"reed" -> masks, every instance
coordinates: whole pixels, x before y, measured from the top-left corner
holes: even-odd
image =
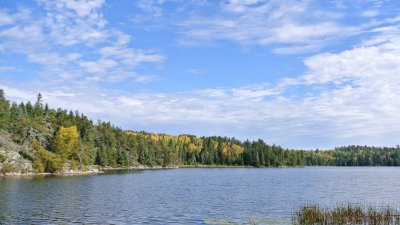
[[[307,204],[300,207],[299,210],[294,213],[292,217],[292,224],[295,225],[400,225],[400,213],[398,209],[390,206],[374,207],[361,204],[342,203],[332,208],[322,207],[317,204]]]

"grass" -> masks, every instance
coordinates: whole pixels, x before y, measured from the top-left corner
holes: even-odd
[[[317,204],[308,204],[301,206],[299,210],[293,214],[292,220],[292,224],[297,225],[400,225],[400,214],[399,210],[391,206],[375,207],[368,206],[360,204],[342,203],[333,208],[322,207]]]

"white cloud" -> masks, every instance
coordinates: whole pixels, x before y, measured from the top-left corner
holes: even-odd
[[[18,41],[18,40],[30,42],[39,41],[43,41],[42,28],[41,26],[35,25],[24,26],[22,27],[17,25],[7,29],[1,30],[0,35],[2,37],[9,38],[13,40],[14,41]],[[27,36],[28,37],[30,38],[28,40]]]
[[[15,53],[26,57],[29,62],[42,66],[41,76],[48,79],[48,82],[60,82],[64,80],[80,82],[87,80],[101,82],[119,82],[129,78],[132,82],[141,82],[154,80],[155,75],[140,75],[135,72],[137,66],[147,63],[162,63],[166,57],[157,52],[141,49],[135,49],[130,47],[131,36],[117,29],[108,27],[108,22],[100,10],[106,3],[102,0],[77,0],[48,1],[38,0],[38,5],[43,9],[44,13],[33,9],[21,8],[17,9],[11,14],[6,14],[0,10],[0,22],[7,22],[8,26],[0,27],[0,37],[1,45],[0,52]],[[94,80],[93,73],[97,73]],[[1,19],[10,17],[10,19]]]
[[[103,0],[85,0],[81,1],[69,0],[66,0],[62,1],[57,2],[59,3],[61,2],[64,3],[66,8],[74,10],[79,17],[85,17],[91,15],[92,12],[97,9],[102,7],[104,5],[105,1]]]
[[[341,14],[319,7],[312,1],[252,1],[232,1],[221,3],[221,9],[214,15],[205,17],[199,16],[192,16],[186,19],[180,26],[184,27],[182,43],[191,43],[220,40],[230,40],[243,45],[251,45],[272,46],[277,45],[275,52],[280,53],[294,53],[318,50],[332,40],[357,34],[361,30],[360,27],[345,25],[340,23]],[[286,45],[293,45],[289,47]]]
[[[0,72],[15,71],[16,69],[16,67],[6,66],[0,66]]]
[[[26,22],[33,16],[26,16],[23,23],[18,25],[11,24],[6,28],[0,28],[0,34],[6,51],[14,51],[26,56],[29,61],[45,66],[44,73],[53,82],[13,83],[2,83],[0,87],[6,90],[6,95],[16,101],[34,100],[36,92],[42,92],[46,101],[53,107],[61,107],[73,110],[77,109],[95,119],[99,118],[112,121],[126,129],[143,130],[172,133],[192,133],[200,135],[222,135],[253,139],[264,138],[269,143],[281,144],[285,147],[329,147],[348,144],[394,145],[398,143],[399,130],[400,92],[400,32],[398,26],[389,21],[375,25],[375,29],[368,30],[368,35],[375,35],[347,50],[317,54],[304,60],[306,72],[295,77],[284,78],[277,84],[261,84],[232,88],[210,88],[180,93],[160,93],[148,91],[139,93],[100,89],[94,83],[102,81],[115,82],[129,80],[133,82],[146,82],[159,78],[153,75],[140,75],[135,72],[136,66],[146,62],[161,63],[166,59],[158,52],[129,48],[130,36],[121,32],[109,29],[96,4],[84,9],[79,5],[69,6],[68,11],[61,10],[65,3],[44,3],[49,14],[35,22]],[[186,37],[202,39],[227,39],[246,44],[268,45],[279,44],[275,52],[300,52],[319,48],[327,40],[325,36],[356,32],[358,28],[346,27],[334,22],[339,15],[328,14],[326,18],[317,21],[298,19],[304,16],[311,19],[322,13],[317,10],[308,15],[308,2],[298,2],[289,6],[277,1],[271,1],[265,4],[261,1],[251,0],[246,2],[232,1],[230,5],[222,4],[224,17],[217,15],[207,20],[195,17],[183,24],[187,29],[185,33]],[[91,38],[79,36],[78,29],[87,29],[89,33],[98,34]],[[27,40],[24,36],[30,28],[36,34],[34,40]],[[303,90],[295,96],[289,93],[297,88]],[[43,44],[42,37],[51,42]],[[55,28],[56,20],[61,26]]]
[[[283,54],[315,53],[324,49],[332,44],[336,44],[341,40],[364,34],[372,29],[385,23],[395,23],[396,18],[390,18],[390,16],[397,15],[390,3],[384,4],[380,1],[329,1],[323,2],[311,0],[291,0],[287,1],[273,0],[258,0],[238,1],[234,0],[220,1],[207,1],[200,3],[189,1],[163,0],[138,1],[138,7],[144,13],[136,15],[134,21],[136,26],[141,25],[143,29],[167,29],[176,31],[181,35],[177,38],[179,44],[183,46],[217,46],[228,41],[238,44],[242,47],[264,47],[274,53]],[[165,7],[166,3],[174,4],[178,7]]]
[[[10,98],[17,101],[28,101],[33,99],[31,93],[21,90],[17,88],[13,88],[8,86],[2,85],[0,85],[0,89],[6,90],[5,91],[6,98]]]
[[[251,139],[264,138],[269,142],[281,144],[286,147],[310,148],[315,147],[331,147],[335,145],[358,144],[383,145],[394,145],[399,143],[393,137],[400,135],[400,118],[398,114],[400,107],[400,78],[400,58],[400,32],[396,38],[392,38],[385,42],[366,46],[358,46],[342,52],[318,54],[304,60],[308,72],[296,78],[286,78],[276,85],[265,84],[226,89],[215,88],[181,93],[161,93],[147,92],[131,94],[92,89],[81,89],[73,91],[83,94],[67,97],[50,97],[52,105],[76,108],[96,118],[111,120],[128,129],[141,129],[172,133],[188,132],[203,135],[220,135],[235,136],[242,139]],[[304,95],[292,97],[285,94],[293,88],[305,88]],[[110,109],[104,112],[104,108]]]
[[[361,16],[366,17],[375,17],[379,15],[380,13],[379,11],[375,9],[376,10],[367,10],[362,13]]]
[[[159,80],[160,78],[159,76],[149,75],[139,75],[141,76],[136,76],[134,81],[137,83],[147,83],[152,81]]]
[[[146,52],[139,50],[135,50],[128,48],[124,46],[110,46],[102,48],[99,51],[102,56],[106,58],[111,57],[115,57],[113,58],[119,59],[125,64],[134,66],[142,63],[149,62],[158,63],[162,63],[164,60],[164,56],[161,55],[156,53]]]
[[[118,63],[113,60],[107,59],[100,59],[102,60],[94,61],[84,61],[80,63],[81,67],[85,69],[87,72],[94,73],[104,73],[108,71],[108,69],[115,67],[117,64]]]
[[[149,14],[150,15],[154,17],[159,17],[163,14],[162,9],[162,8],[158,6],[166,1],[152,0],[141,0],[136,2],[136,6],[138,7]]]
[[[342,83],[350,79],[359,85],[372,80],[383,80],[396,78],[400,73],[400,67],[398,55],[400,51],[399,44],[400,44],[399,31],[396,38],[377,45],[362,46],[336,54],[322,54],[316,55],[305,60],[305,64],[309,69],[310,73],[302,77],[305,82],[309,84],[333,82]]]
[[[3,11],[0,10],[0,26],[5,25],[12,24],[14,21],[13,17],[7,13]]]
[[[104,41],[109,37],[109,33],[106,29],[107,22],[99,11],[99,10],[104,3],[104,1],[93,0],[85,0],[77,1],[66,0],[62,1],[39,1],[47,11],[44,24],[51,30],[49,35],[58,45],[70,46],[78,44],[85,44],[91,46]]]

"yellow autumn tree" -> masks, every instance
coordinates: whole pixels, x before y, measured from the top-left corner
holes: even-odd
[[[180,135],[179,137],[178,135],[178,141],[184,143],[184,144],[188,144],[190,142],[190,138],[188,136],[184,135]]]
[[[79,136],[78,131],[76,126],[65,127],[61,126],[58,131],[54,139],[53,144],[55,152],[61,156],[64,160],[73,159],[78,159],[79,153]]]
[[[244,147],[241,146],[236,144],[232,144],[231,149],[232,149],[232,153],[236,156],[237,156],[243,153],[244,151]]]

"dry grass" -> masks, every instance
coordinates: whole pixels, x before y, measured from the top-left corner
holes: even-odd
[[[308,204],[301,207],[292,217],[292,224],[297,225],[400,225],[400,212],[393,207],[388,206],[380,207],[372,207],[359,204],[342,203],[333,208],[326,208],[316,204]]]

